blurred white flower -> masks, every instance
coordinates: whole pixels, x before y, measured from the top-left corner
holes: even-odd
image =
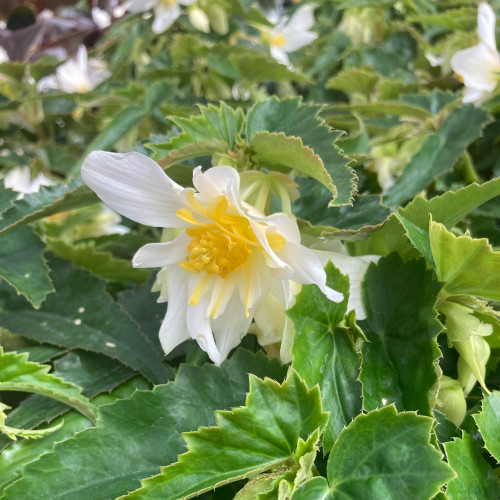
[[[34,179],[32,179],[30,167],[16,167],[10,170],[4,177],[4,184],[6,188],[9,188],[19,193],[18,198],[22,198],[26,194],[37,192],[41,186],[49,186],[54,184],[54,182],[43,174],[41,173],[37,175]]]
[[[134,267],[159,267],[160,301],[169,300],[167,313],[160,330],[160,340],[166,353],[188,338],[194,338],[216,364],[221,363],[247,332],[254,316],[270,294],[287,309],[292,298],[291,283],[316,284],[329,299],[341,301],[344,296],[326,286],[326,275],[321,262],[313,251],[302,246],[296,219],[281,212],[266,216],[240,199],[240,176],[234,168],[222,166],[210,168],[204,174],[199,166],[193,172],[193,188],[183,188],[171,180],[154,161],[138,153],[116,154],[99,151],[90,154],[82,168],[82,178],[108,206],[125,216],[142,224],[159,227],[184,229],[173,241],[147,244],[136,253],[133,260]]]
[[[99,29],[105,29],[111,25],[111,15],[105,10],[101,9],[97,7],[93,7],[91,11],[92,19],[93,21]]]
[[[500,75],[500,56],[497,50],[495,36],[495,15],[493,9],[486,3],[480,3],[478,11],[478,31],[481,42],[473,47],[459,51],[452,56],[450,63],[453,71],[461,77],[466,88],[462,102],[466,103],[473,102],[479,103],[485,100],[488,96],[496,87],[498,83]]]
[[[0,63],[7,62],[9,61],[9,57],[6,51],[3,47],[0,46]]]
[[[57,68],[56,74],[45,77],[40,80],[37,85],[37,91],[43,92],[49,89],[59,89],[67,93],[83,93],[91,91],[112,75],[105,62],[99,59],[94,58],[88,59],[87,52],[85,46],[80,45],[75,58],[67,60]]]
[[[132,0],[126,4],[129,11],[134,12],[144,12],[153,9],[154,11],[154,21],[152,27],[153,32],[157,34],[163,33],[165,31],[172,25],[181,14],[181,5],[185,6],[191,4],[196,0]]]
[[[429,62],[432,67],[437,67],[442,65],[445,59],[445,56],[441,55],[436,55],[429,52],[428,52],[424,54],[426,58]]]
[[[278,62],[289,65],[288,53],[293,52],[311,43],[317,38],[317,34],[309,30],[314,24],[314,5],[307,4],[297,9],[291,18],[284,18],[270,31],[270,53]]]

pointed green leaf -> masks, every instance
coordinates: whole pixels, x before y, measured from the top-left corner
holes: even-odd
[[[94,204],[98,201],[97,197],[93,191],[84,184],[81,178],[73,180],[67,187],[61,183],[51,186],[41,186],[40,190],[36,193],[26,194],[23,198],[13,202],[11,207],[1,213],[0,224],[0,233],[14,228],[22,224],[25,224],[58,213]]]
[[[328,461],[327,472],[333,499],[354,499],[369,498],[373,500],[420,499],[432,498],[446,482],[454,477],[453,471],[442,461],[442,455],[430,442],[433,420],[408,412],[397,414],[394,405],[389,406],[358,416],[339,436],[333,447]]]
[[[418,196],[405,207],[400,209],[399,213],[406,219],[427,232],[429,227],[429,215],[431,214],[434,221],[442,224],[448,229],[450,229],[463,219],[475,209],[490,200],[500,195],[500,178],[496,178],[479,185],[474,183],[467,186],[456,191],[449,191],[441,195],[428,200],[420,196]]]
[[[309,480],[299,487],[294,493],[291,500],[328,500],[333,498],[326,478],[320,476]]]
[[[230,56],[230,60],[237,69],[242,79],[251,82],[281,82],[285,81],[306,82],[311,82],[309,77],[295,70],[292,70],[285,65],[279,63],[268,55],[260,53],[248,53],[235,53]]]
[[[445,450],[449,465],[453,468],[458,476],[447,485],[446,495],[449,500],[491,499],[499,498],[500,492],[499,486],[494,471],[481,455],[481,453],[473,439],[466,433],[464,433],[462,439],[455,439],[452,441],[444,443]]]
[[[493,391],[492,393],[484,398],[482,402],[482,412],[473,416],[485,441],[485,445],[488,450],[496,459],[500,464],[500,391]]]
[[[194,430],[203,425],[213,425],[215,409],[226,409],[243,404],[248,387],[248,372],[281,380],[284,374],[283,369],[277,362],[270,362],[261,354],[253,354],[239,349],[233,357],[218,367],[210,364],[200,367],[181,365],[176,380],[165,385],[157,385],[153,391],[136,391],[132,397],[98,409],[98,421],[95,427],[76,434],[74,438],[55,444],[53,451],[25,467],[22,478],[7,489],[3,498],[7,500],[37,500],[44,497],[72,500],[108,500],[140,487],[140,479],[160,473],[160,466],[174,462],[186,449],[180,433]]]
[[[221,102],[219,109],[213,105],[199,107],[200,111],[200,115],[184,118],[172,116],[168,118],[182,129],[184,132],[170,141],[170,150],[180,149],[191,144],[204,140],[217,140],[227,144],[229,149],[232,150],[236,143],[236,138],[243,128],[244,116],[242,109],[234,109]]]
[[[0,470],[2,470],[0,477],[0,495],[3,494],[5,488],[18,479],[22,477],[24,467],[28,464],[37,460],[43,455],[52,451],[54,444],[72,437],[76,433],[92,426],[91,421],[76,411],[71,411],[62,417],[59,417],[50,424],[58,426],[63,424],[61,428],[55,432],[46,439],[34,442],[22,440],[11,444],[7,452],[0,454]],[[125,398],[129,398],[136,389],[148,389],[149,386],[146,380],[141,377],[137,376],[112,391],[111,394],[103,394],[99,396],[92,401],[93,405],[97,408],[103,405],[112,403],[119,399]],[[40,428],[42,430],[46,428],[46,424],[42,424]]]
[[[428,232],[415,224],[411,222],[401,215],[396,213],[396,216],[403,226],[405,230],[406,234],[408,238],[412,244],[430,264],[434,266],[434,262],[433,258],[430,244],[430,240]]]
[[[439,281],[445,283],[443,291],[450,295],[472,295],[493,300],[500,300],[500,252],[494,252],[486,239],[474,239],[468,236],[456,236],[451,233],[441,224],[431,221],[430,226],[430,243]]]
[[[419,106],[397,101],[390,101],[376,100],[376,101],[364,103],[338,104],[336,103],[328,106],[327,110],[335,112],[346,110],[358,113],[362,113],[364,117],[386,117],[390,115],[405,117],[411,117],[420,120],[425,120],[431,117],[431,113]],[[342,82],[343,86],[346,84],[347,93],[350,93],[347,86],[347,82]]]
[[[223,484],[280,466],[292,458],[300,438],[305,440],[318,428],[323,429],[329,417],[322,410],[320,394],[317,386],[310,391],[293,369],[289,369],[286,381],[281,385],[270,379],[260,380],[250,374],[250,390],[246,400],[246,406],[228,411],[216,411],[217,427],[202,428],[195,432],[184,434],[189,452],[180,456],[178,462],[163,469],[161,474],[142,482],[142,488],[127,497],[132,498],[159,498],[166,499],[190,498]]]
[[[49,275],[49,270],[43,255],[46,248],[38,236],[31,227],[20,227],[7,234],[0,234],[0,277],[16,289],[17,293],[23,295],[34,307],[38,308],[50,293],[55,292]]]
[[[434,308],[441,285],[434,280],[432,271],[426,271],[424,260],[404,262],[398,255],[393,254],[379,260],[377,264],[371,264],[365,276],[363,287],[363,300],[367,314],[366,325],[362,323],[363,329],[369,341],[363,344],[360,379],[363,385],[363,407],[368,411],[394,402],[399,410],[417,410],[421,414],[430,415],[429,392],[438,380],[435,371],[435,362],[439,352],[435,338],[442,328]]]
[[[54,375],[66,381],[82,387],[82,394],[89,398],[93,398],[100,393],[112,391],[120,384],[131,378],[135,374],[131,369],[116,361],[106,356],[94,353],[76,350],[54,361]],[[44,422],[50,422],[58,416],[63,414],[69,410],[68,406],[57,401],[37,394],[33,394],[21,402],[8,416],[7,424],[15,427],[30,428],[37,427]],[[9,443],[0,438],[0,448]]]
[[[81,394],[81,388],[49,373],[50,366],[36,363],[28,361],[28,355],[14,352],[4,353],[0,346],[0,391],[15,391],[35,393],[50,397],[73,407],[95,422],[95,414],[93,406],[88,399]]]
[[[489,115],[483,110],[470,105],[454,109],[443,123],[438,133],[429,135],[419,151],[405,168],[402,174],[395,183],[388,191],[384,199],[385,204],[392,206],[398,205],[411,198],[424,188],[437,177],[451,170],[458,159],[465,151],[466,147],[474,140],[478,138],[483,128],[490,120]]]
[[[26,304],[14,297],[9,297],[8,301],[0,315],[0,325],[8,329],[13,333],[17,333],[34,340],[74,349],[79,348],[105,354],[139,371],[152,381],[159,382],[168,380],[167,373],[162,363],[163,353],[156,350],[132,320],[111,298],[104,290],[106,283],[83,270],[73,267],[69,262],[51,257],[49,261],[57,293],[50,296],[38,311],[34,311]]]
[[[325,87],[340,90],[348,94],[360,94],[368,98],[372,93],[380,79],[379,75],[370,71],[352,67],[350,67],[340,72],[328,80]]]
[[[288,137],[282,133],[270,133],[266,131],[262,131],[255,134],[252,140],[251,147],[261,164],[268,167],[280,166],[295,169],[306,176],[314,178],[326,187],[332,193],[334,201],[337,196],[337,192],[328,173],[325,168],[321,159],[313,150],[308,147],[304,146],[301,139],[297,137]]]
[[[248,113],[246,127],[246,133],[247,141],[252,145],[253,138],[259,132],[263,131],[283,133],[288,137],[300,137],[304,146],[311,148],[321,159],[337,191],[337,198],[333,201],[335,205],[346,205],[351,203],[355,187],[355,179],[354,172],[348,166],[349,160],[343,155],[338,147],[334,144],[340,135],[338,131],[333,131],[318,115],[322,108],[320,105],[301,102],[300,98],[291,98],[282,100],[272,97],[254,105]]]
[[[93,244],[87,243],[82,243],[70,245],[61,240],[50,238],[48,242],[51,250],[57,256],[72,262],[77,266],[85,269],[89,271],[94,275],[109,281],[130,281],[138,283],[143,283],[147,281],[151,273],[146,270],[133,268],[130,261],[113,257],[111,253],[96,250]]]
[[[361,385],[358,380],[360,364],[360,357],[355,351],[353,343],[347,331],[336,327],[346,313],[349,294],[349,278],[341,274],[330,262],[326,268],[328,286],[343,293],[345,299],[340,303],[335,303],[327,299],[315,285],[304,285],[296,299],[296,303],[287,313],[294,322],[295,335],[292,349],[293,359],[293,367],[310,388],[319,383],[324,409],[331,413],[323,438],[323,445],[326,451],[330,449],[341,430],[350,423],[352,419],[361,412]]]
[[[223,141],[215,139],[209,140],[200,140],[194,143],[190,144],[171,150],[172,143],[149,145],[147,146],[158,154],[160,159],[158,163],[165,168],[179,163],[190,158],[196,158],[202,156],[221,154],[228,154],[228,145]],[[165,151],[167,154],[165,157]]]

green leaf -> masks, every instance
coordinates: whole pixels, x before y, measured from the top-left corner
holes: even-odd
[[[493,391],[492,393],[484,398],[482,402],[482,412],[473,416],[478,426],[485,443],[485,445],[489,452],[500,462],[500,391]]]
[[[358,380],[360,364],[360,358],[347,331],[336,327],[346,313],[349,294],[349,278],[341,274],[330,262],[326,267],[328,286],[343,293],[345,299],[340,303],[335,303],[327,299],[317,286],[305,284],[296,298],[296,303],[287,313],[293,321],[295,332],[292,350],[293,358],[293,367],[310,388],[319,383],[324,409],[331,413],[323,438],[323,445],[326,451],[330,449],[341,430],[350,423],[353,418],[361,412],[361,385]]]
[[[355,185],[355,179],[354,172],[348,166],[349,161],[334,143],[339,137],[339,132],[333,131],[318,115],[322,107],[315,104],[301,102],[300,98],[291,98],[282,100],[272,97],[254,105],[247,114],[246,133],[247,141],[252,145],[254,136],[259,132],[263,131],[283,133],[289,137],[300,137],[304,146],[311,148],[321,159],[337,191],[337,195],[334,205],[346,205],[351,203]]]
[[[439,176],[451,170],[458,159],[465,151],[466,147],[473,141],[478,138],[483,128],[490,120],[489,115],[482,109],[469,105],[453,110],[441,126],[437,134],[432,134],[427,137],[419,151],[405,168],[402,174],[395,183],[388,191],[384,199],[385,204],[392,206],[398,205],[411,198],[424,188],[433,180]]]
[[[323,429],[327,422],[328,416],[322,410],[320,394],[317,387],[310,390],[293,369],[289,369],[286,381],[281,385],[270,379],[260,380],[250,374],[250,390],[246,400],[246,406],[228,411],[215,411],[217,427],[202,428],[195,432],[184,434],[189,452],[180,456],[177,463],[162,469],[161,475],[142,481],[142,488],[129,495],[128,498],[159,498],[166,499],[191,498],[220,485],[277,467],[292,459],[300,437],[305,441],[317,429]]]
[[[360,94],[367,98],[371,95],[380,79],[380,76],[374,73],[358,68],[351,67],[340,72],[326,82],[326,87],[340,90],[348,94]]]
[[[441,452],[429,443],[433,423],[432,419],[424,417],[408,412],[397,414],[394,406],[390,405],[381,409],[360,415],[346,428],[341,432],[330,453],[327,468],[327,474],[333,499],[354,499],[369,498],[373,500],[420,499],[431,498],[439,492],[441,486],[453,477],[453,472],[442,460]]]
[[[225,142],[214,139],[209,140],[201,140],[194,143],[183,146],[177,149],[170,150],[171,144],[161,144],[149,145],[148,147],[159,154],[159,164],[163,167],[168,167],[179,163],[190,158],[219,154],[223,154],[228,152],[228,146]],[[165,150],[169,152],[165,157]]]
[[[81,395],[81,388],[49,373],[50,366],[36,363],[28,361],[28,355],[14,352],[4,353],[0,346],[0,391],[13,391],[28,392],[40,394],[50,397],[73,407],[95,422],[95,414],[93,406],[87,398]]]
[[[434,262],[433,258],[430,244],[430,240],[428,232],[415,224],[411,222],[401,215],[396,213],[396,216],[403,226],[406,232],[407,237],[413,245],[432,266],[434,266]]]
[[[11,444],[7,453],[0,454],[0,468],[2,471],[0,478],[0,494],[3,494],[5,488],[18,479],[22,477],[24,467],[28,464],[39,459],[41,455],[51,452],[55,443],[70,438],[77,432],[84,430],[92,425],[89,419],[75,411],[71,411],[62,417],[58,417],[52,424],[57,426],[63,424],[61,428],[53,433],[49,438],[34,442],[22,440]],[[129,398],[135,389],[148,389],[148,383],[142,377],[134,377],[133,379],[117,388],[110,394],[104,394],[99,396],[93,400],[93,406],[98,407],[103,405],[112,403],[119,399],[125,398]],[[47,425],[43,424],[39,429],[45,429]]]
[[[116,361],[106,356],[94,353],[76,350],[54,361],[55,370],[52,374],[66,381],[82,387],[82,394],[88,398],[92,398],[101,393],[113,390],[120,384],[132,377],[134,373],[131,369]],[[37,427],[45,421],[49,422],[70,409],[58,401],[37,394],[33,394],[21,402],[18,407],[9,413],[7,424],[15,427],[30,428]],[[0,439],[0,447],[8,443]]]
[[[426,271],[424,260],[403,262],[397,254],[391,254],[368,267],[363,286],[363,300],[367,314],[366,324],[361,324],[368,340],[363,346],[360,379],[363,385],[363,407],[368,411],[394,402],[399,410],[417,410],[421,414],[430,415],[429,392],[436,382],[435,361],[439,354],[436,337],[442,328],[434,308],[441,285],[434,280],[432,271]]]
[[[451,442],[444,443],[445,450],[449,465],[453,468],[458,477],[449,482],[446,492],[446,496],[450,500],[491,499],[499,498],[500,491],[497,479],[493,470],[483,458],[480,451],[472,438],[468,434],[464,432],[462,439],[455,439]]]
[[[329,200],[329,193],[308,179],[298,179],[300,197],[293,205],[293,213],[298,217],[305,220],[301,229],[311,235],[325,237],[334,236],[340,238],[354,240],[363,238],[380,228],[391,214],[390,210],[381,203],[381,195],[368,195],[355,196],[353,206],[327,207]],[[309,223],[314,224],[312,227]]]
[[[294,493],[291,500],[309,500],[313,499],[318,500],[324,500],[331,499],[332,497],[329,490],[328,481],[323,477],[319,476],[311,479],[299,487]]]
[[[73,180],[68,186],[61,184],[53,186],[42,186],[37,193],[27,194],[21,199],[14,202],[10,208],[1,213],[0,224],[0,233],[14,228],[20,225],[28,223],[58,213],[75,209],[94,204],[98,201],[97,196],[83,182],[81,178]]]
[[[20,227],[7,234],[0,234],[0,277],[16,289],[18,294],[22,294],[35,308],[39,307],[50,293],[55,291],[49,276],[49,270],[43,255],[46,249],[39,237],[31,227]]]
[[[443,12],[437,12],[430,14],[411,15],[406,19],[410,22],[414,22],[428,26],[438,26],[451,31],[463,31],[470,32],[474,30],[476,26],[477,10],[475,7],[463,7],[455,9],[450,8]]]
[[[283,133],[270,133],[266,131],[262,131],[255,134],[252,140],[251,147],[257,157],[259,162],[265,166],[282,166],[297,170],[306,176],[311,177],[315,179],[326,187],[333,194],[333,200],[337,199],[337,191],[330,176],[326,170],[320,157],[311,149],[303,144],[301,139],[297,137],[288,137]]]
[[[203,106],[199,106],[200,115],[187,118],[183,118],[172,116],[168,118],[182,129],[183,133],[171,140],[169,144],[170,151],[183,148],[193,143],[204,140],[217,140],[227,144],[229,149],[234,149],[236,142],[236,138],[243,128],[244,118],[243,110],[239,109],[235,110],[221,102],[219,109],[215,105]]]
[[[69,260],[77,266],[85,269],[89,271],[94,275],[109,281],[130,281],[138,283],[143,283],[147,281],[151,273],[146,270],[133,268],[130,261],[121,259],[114,258],[111,253],[96,250],[92,243],[82,243],[70,245],[61,240],[50,238],[48,241],[50,248],[56,256]]]
[[[366,117],[386,117],[391,115],[401,117],[410,117],[422,121],[431,117],[431,113],[419,106],[397,101],[387,101],[377,100],[377,101],[365,103],[338,104],[336,103],[328,106],[327,111],[339,112],[345,110],[361,114]]]
[[[281,82],[285,81],[304,82],[311,82],[310,78],[302,73],[290,69],[285,65],[279,63],[271,57],[265,54],[259,53],[252,53],[248,52],[242,53],[240,49],[239,53],[232,54],[229,59],[237,69],[242,79],[249,82]]]
[[[400,209],[399,212],[404,218],[427,232],[429,227],[429,215],[432,215],[433,220],[442,224],[448,229],[450,229],[463,219],[475,209],[490,200],[500,195],[500,178],[496,178],[479,185],[474,183],[467,186],[456,191],[449,191],[441,195],[428,200],[418,196],[405,207]]]
[[[439,281],[445,283],[443,290],[447,295],[472,295],[493,300],[500,300],[500,252],[494,252],[486,239],[474,239],[467,236],[456,236],[451,233],[441,224],[431,221],[429,230],[430,236],[430,243]]]
[[[261,376],[268,375],[281,381],[284,373],[278,362],[270,362],[261,354],[252,354],[241,349],[219,367],[210,364],[200,367],[181,365],[176,380],[165,385],[157,385],[153,391],[136,391],[132,397],[98,409],[98,421],[95,427],[76,434],[74,438],[55,444],[53,451],[24,468],[23,478],[9,487],[5,493],[5,499],[37,500],[41,497],[80,500],[109,500],[139,487],[141,479],[159,473],[161,466],[174,462],[186,449],[180,433],[197,429],[200,425],[213,425],[215,409],[226,409],[243,404],[248,387],[248,372]]]
[[[13,333],[17,333],[34,340],[71,348],[78,348],[106,354],[143,373],[146,377],[155,382],[162,382],[168,379],[167,373],[162,363],[163,353],[157,351],[127,314],[113,301],[105,291],[105,282],[92,276],[86,271],[74,267],[69,263],[52,257],[49,261],[57,293],[50,296],[38,311],[34,311],[28,306],[14,297],[9,297],[0,316],[0,325],[8,329]]]

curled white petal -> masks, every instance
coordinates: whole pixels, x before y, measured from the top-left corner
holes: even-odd
[[[181,187],[169,179],[158,164],[144,155],[137,153],[128,153],[124,154],[95,151],[88,156],[82,167],[82,176],[85,181],[96,193],[103,202],[117,212],[139,223],[157,227],[186,227],[186,223],[176,215],[177,210],[183,207],[180,200]]]
[[[490,49],[496,52],[495,28],[495,24],[496,20],[494,11],[488,3],[484,2],[479,5],[478,12],[478,32],[481,39]]]

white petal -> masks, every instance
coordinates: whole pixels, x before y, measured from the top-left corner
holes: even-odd
[[[93,7],[91,11],[92,20],[96,25],[99,29],[105,29],[111,25],[111,15],[105,10],[101,9],[97,7]]]
[[[223,314],[216,319],[211,321],[213,333],[220,357],[220,362],[224,361],[231,350],[239,344],[243,336],[248,332],[253,317],[253,313],[247,318],[245,313],[245,309],[240,300],[238,294],[233,294]]]
[[[306,4],[297,9],[286,25],[286,31],[306,31],[310,29],[314,24],[314,6],[310,4]]]
[[[285,44],[280,48],[285,52],[293,52],[313,42],[318,36],[316,33],[310,32],[293,32],[286,35],[286,39]]]
[[[79,45],[77,52],[76,59],[77,64],[79,69],[82,74],[87,74],[88,72],[87,66],[88,58],[87,51],[84,45]]]
[[[479,35],[482,41],[490,48],[494,51],[496,51],[495,29],[495,22],[496,20],[494,11],[488,3],[484,2],[479,5],[478,12],[478,29]]]
[[[211,167],[206,172],[202,172],[201,167],[195,168],[193,172],[193,184],[199,193],[196,198],[204,204],[208,204],[215,198],[222,195],[233,201],[234,195],[239,201],[239,187],[240,179],[238,173],[234,168],[225,166]]]
[[[187,223],[176,216],[177,209],[184,208],[180,201],[181,187],[167,177],[159,165],[144,155],[137,153],[129,153],[123,154],[94,151],[87,157],[82,167],[82,176],[84,180],[96,193],[102,201],[115,211],[139,223],[157,227],[168,227],[175,228],[186,227]]]
[[[479,104],[487,94],[490,94],[488,92],[471,88],[466,88],[462,100],[463,103],[477,103]]]
[[[254,316],[254,320],[262,333],[258,337],[259,344],[264,346],[281,341],[286,322],[285,304],[278,300],[273,295],[269,293],[263,301],[262,301],[255,310]]]
[[[41,78],[37,83],[36,87],[38,92],[44,92],[49,89],[57,89],[59,88],[59,84],[56,75],[49,75],[49,76]]]
[[[203,351],[208,352],[207,353],[212,361],[217,365],[221,363],[223,359],[217,347],[213,336],[209,317],[207,311],[210,298],[210,295],[205,295],[200,301],[198,305],[189,305],[187,308],[187,314],[186,316],[187,326],[190,336],[197,341]]]
[[[244,306],[245,314],[249,314],[250,310],[254,308],[261,297],[262,293],[261,280],[259,270],[255,262],[247,262],[247,266],[239,271],[239,294],[240,300]]]
[[[233,273],[225,279],[219,276],[214,276],[213,285],[210,302],[208,308],[209,316],[213,319],[215,319],[222,314],[225,310],[229,301],[233,295],[238,282],[236,275]]]
[[[189,334],[186,321],[187,309],[187,283],[189,278],[188,273],[178,266],[172,266],[168,269],[167,278],[167,287],[171,290],[176,292],[170,294],[170,299],[167,307],[167,313],[161,326],[159,334],[161,345],[166,355],[178,345],[189,338]]]
[[[362,301],[362,295],[361,284],[367,269],[371,262],[377,262],[381,256],[370,255],[355,257],[334,252],[320,251],[314,251],[324,267],[330,261],[340,270],[342,274],[349,276],[350,286],[347,310],[355,310],[356,314],[356,319],[361,320],[366,318],[366,313]]]
[[[178,0],[178,3],[181,5],[189,5],[195,2],[197,0]]]
[[[284,249],[277,253],[292,266],[294,271],[293,280],[303,284],[316,284],[325,295],[331,300],[335,302],[339,302],[343,300],[343,294],[336,291],[326,286],[326,274],[320,261],[313,251],[303,246],[292,243],[287,243]]]
[[[190,239],[184,232],[171,242],[159,243],[154,243],[146,244],[137,251],[133,258],[132,263],[134,267],[141,268],[151,268],[168,266],[179,262],[186,258],[187,247],[189,243]]]
[[[155,18],[152,27],[152,31],[157,34],[161,34],[169,28],[181,14],[181,8],[177,5],[163,7],[160,3],[155,8]]]
[[[453,71],[462,77],[464,82],[465,86],[479,90],[490,91],[494,90],[497,84],[497,72],[500,71],[500,58],[498,53],[493,51],[485,43],[481,43],[473,47],[455,53],[451,59],[450,63]]]
[[[280,63],[288,66],[289,64],[289,59],[287,55],[281,48],[276,48],[278,47],[271,46],[270,51],[273,58]]]

